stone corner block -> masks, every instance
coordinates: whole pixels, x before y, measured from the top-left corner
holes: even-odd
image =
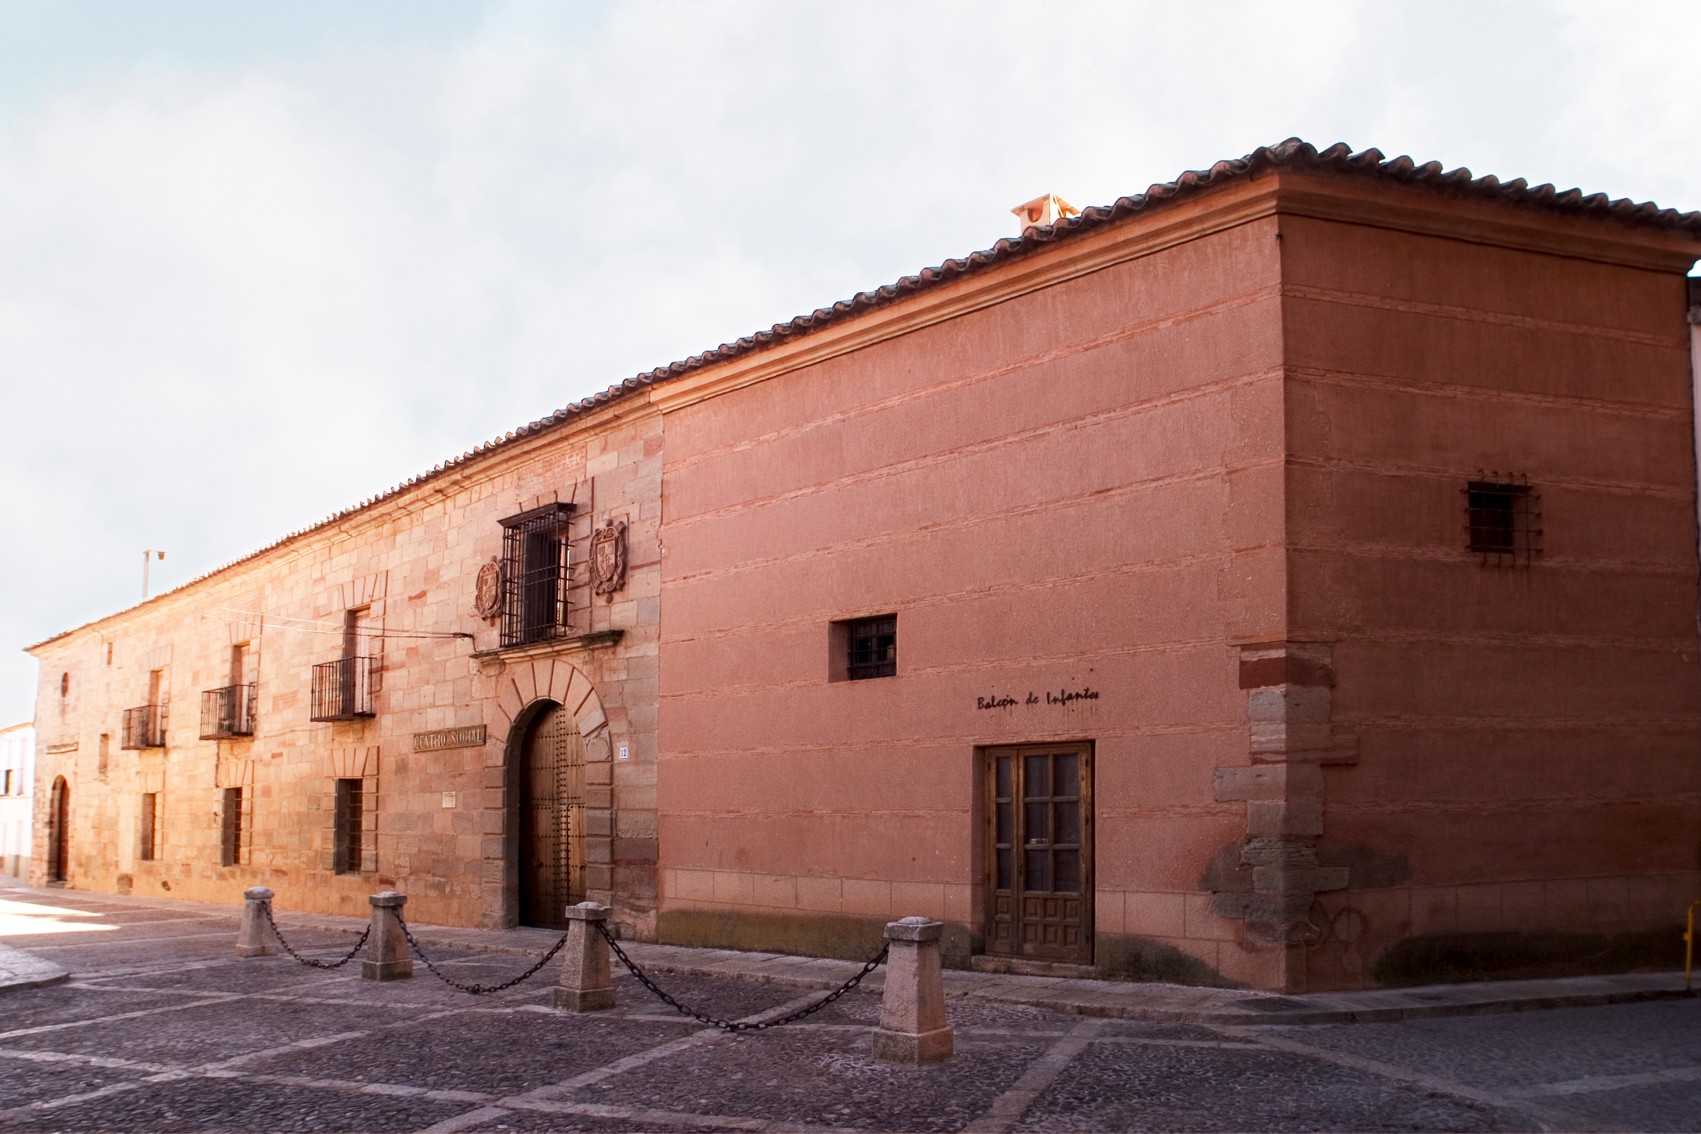
[[[883,1062],[918,1065],[949,1060],[954,1053],[954,1034],[952,1028],[947,1027],[924,1033],[914,1034],[881,1030],[876,1031],[873,1037],[872,1054],[874,1058]]]

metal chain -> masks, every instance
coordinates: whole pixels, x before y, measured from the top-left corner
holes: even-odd
[[[348,954],[335,962],[308,958],[301,955],[287,942],[273,917],[269,902],[265,902],[261,907],[277,941],[290,956],[302,964],[319,969],[336,969],[347,963],[357,955],[365,944],[372,928],[369,922]]]
[[[504,991],[518,985],[533,976],[552,960],[568,940],[566,933],[537,963],[520,975],[503,983],[494,985],[466,984],[457,981],[438,970],[424,953],[398,910],[397,919],[401,926],[404,936],[413,952],[431,973],[453,988],[474,995],[482,995]]]
[[[822,1010],[859,985],[863,979],[887,959],[890,945],[885,945],[875,956],[865,963],[861,971],[820,1000],[778,1019],[754,1023],[725,1020],[705,1014],[681,1003],[662,989],[629,958],[605,923],[597,922],[597,928],[615,955],[626,968],[648,991],[680,1013],[714,1027],[731,1033],[754,1032],[793,1023]]]

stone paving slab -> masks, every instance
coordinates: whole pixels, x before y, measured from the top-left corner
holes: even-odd
[[[878,1130],[955,1131],[986,1111],[1050,1045],[1046,1037],[986,1040],[962,1050],[948,1063],[913,1069],[875,1062],[869,1054],[867,1033],[863,1030],[800,1027],[753,1035],[723,1036],[595,1084],[597,1100],[635,1109],[666,1109],[735,1117],[762,1118],[782,1114],[802,1125]]]
[[[272,1054],[244,1065],[248,1071],[453,1090],[503,1095],[517,1093],[602,1066],[609,1061],[649,1049],[694,1030],[689,1021],[639,1022],[623,1017],[603,1018],[542,1011],[516,1016],[514,1011],[471,1009],[446,1017],[417,1020],[302,1051]],[[524,1033],[525,1045],[515,1047],[515,1035]]]
[[[353,1090],[199,1078],[137,1083],[134,1088],[41,1111],[9,1114],[4,1122],[7,1131],[124,1131],[173,1133],[187,1131],[241,1132],[259,1129],[284,1132],[353,1130],[376,1132],[417,1130],[466,1112],[466,1104],[418,1097],[377,1096]]]
[[[69,972],[58,964],[13,947],[0,944],[0,992],[9,989],[36,988],[60,983],[69,979]]]
[[[1070,1076],[1059,1078],[1034,1101],[1034,1118],[1015,1124],[1015,1131],[1305,1131],[1323,1129],[1366,1131],[1540,1130],[1527,1116],[1399,1082],[1364,1087],[1349,1070],[1281,1051],[1232,1049],[1219,1046],[1143,1046],[1135,1057],[1113,1043],[1094,1042],[1072,1060]]]

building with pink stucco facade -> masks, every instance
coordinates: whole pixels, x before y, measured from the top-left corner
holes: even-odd
[[[31,648],[41,662],[38,880],[233,902],[245,885],[272,885],[281,905],[360,913],[372,890],[405,889],[417,921],[556,925],[565,900],[605,900],[626,934],[683,943],[862,956],[896,915],[943,919],[950,964],[1300,990],[1675,962],[1682,908],[1701,893],[1693,833],[1701,821],[1701,664],[1690,267],[1701,254],[1701,216],[1290,141],[1064,220],[614,387],[184,587]]]

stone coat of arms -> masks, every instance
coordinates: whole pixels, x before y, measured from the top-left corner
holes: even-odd
[[[489,561],[481,566],[476,577],[474,608],[479,617],[487,621],[492,621],[500,616],[502,608],[502,572],[500,562],[493,556]]]
[[[625,587],[627,566],[627,521],[611,519],[592,535],[589,558],[594,593],[601,595],[611,594]]]

